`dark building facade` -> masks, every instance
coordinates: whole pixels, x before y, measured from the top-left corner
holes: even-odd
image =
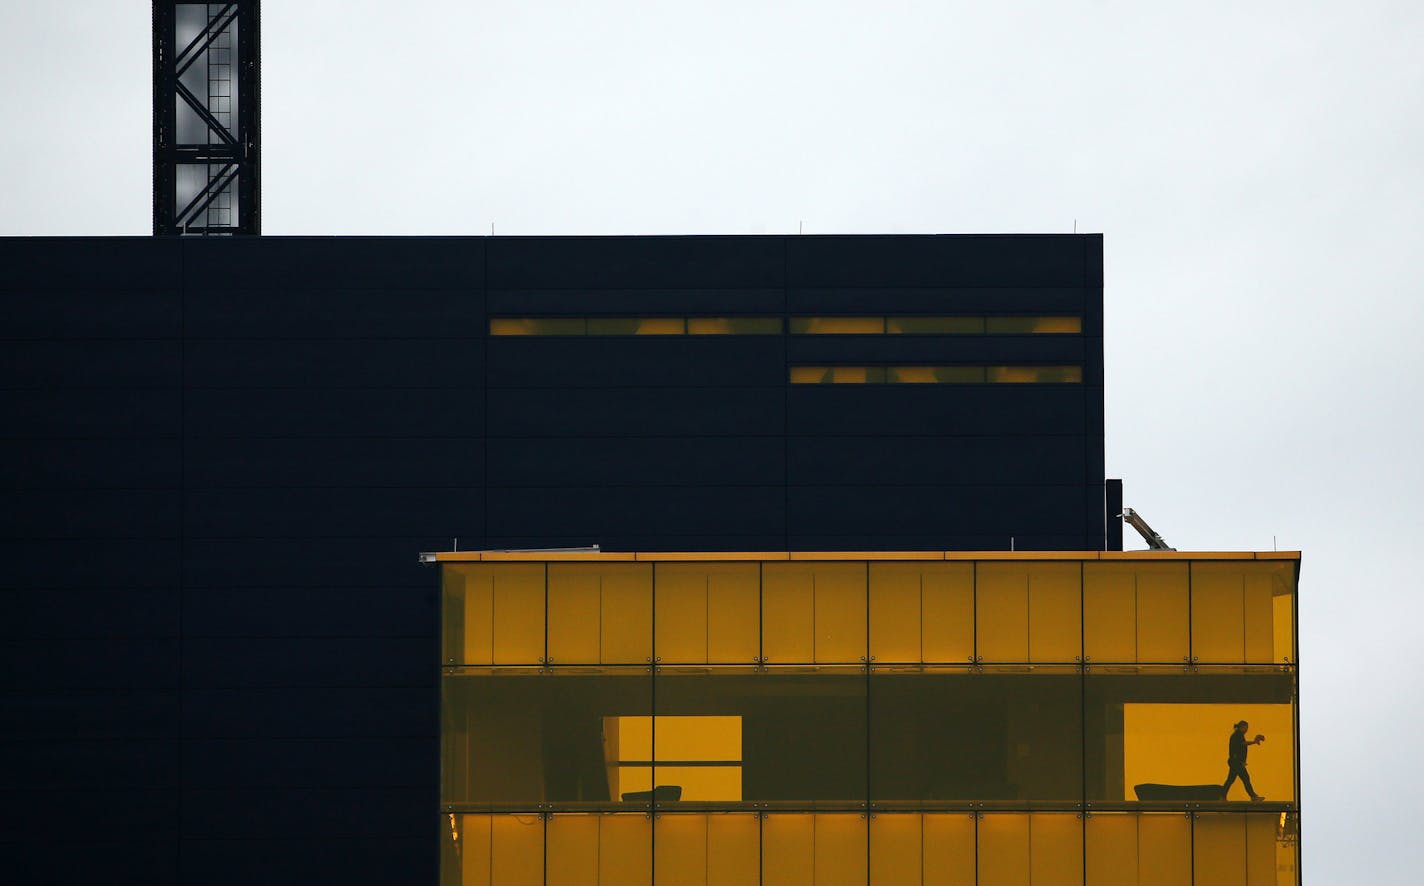
[[[1098,235],[853,237],[0,239],[5,350],[3,635],[5,816],[0,865],[35,879],[153,882],[434,882],[436,877],[438,595],[434,573],[416,563],[418,551],[598,545],[609,551],[1099,550],[1109,545],[1103,462],[1102,243]]]

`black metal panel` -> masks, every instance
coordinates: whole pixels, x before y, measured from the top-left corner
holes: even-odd
[[[7,843],[17,866],[64,855],[51,879],[140,878],[148,882],[433,882],[438,587],[415,553],[429,549],[601,545],[610,550],[1072,549],[1103,544],[1101,294],[1094,277],[1096,238],[218,238],[0,240],[0,304],[15,345],[0,365],[0,481],[6,500],[0,561],[0,667],[11,702],[0,721],[25,760],[57,771],[52,783],[32,785],[11,836],[45,848],[29,856]],[[785,314],[788,284],[792,313],[1082,313],[1085,336],[956,339],[765,336],[489,340],[486,307],[507,315]],[[788,356],[826,362],[1083,361],[1088,383],[1080,385],[788,385]],[[71,827],[75,810],[112,809],[101,844]],[[91,763],[44,748],[81,739]],[[160,789],[128,789],[152,761]],[[502,289],[486,303],[485,278]]]

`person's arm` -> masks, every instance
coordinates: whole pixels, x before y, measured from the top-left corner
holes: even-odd
[[[1257,734],[1253,740],[1246,743],[1249,745],[1258,745],[1263,744],[1265,740],[1265,736],[1261,734]]]

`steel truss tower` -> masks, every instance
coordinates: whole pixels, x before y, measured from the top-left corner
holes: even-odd
[[[211,3],[152,0],[153,61],[153,234],[209,235],[260,234],[260,49],[259,0]]]

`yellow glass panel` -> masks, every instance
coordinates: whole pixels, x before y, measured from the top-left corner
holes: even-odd
[[[970,562],[925,564],[922,573],[922,640],[925,662],[960,663],[970,660],[974,653],[975,608],[974,597],[974,564]]]
[[[1033,886],[1083,886],[1083,840],[1082,819],[1074,813],[1033,813],[1030,817],[1030,840],[1031,846],[1030,879]]]
[[[820,563],[814,565],[815,613],[815,638],[814,661],[824,663],[859,663],[867,656],[867,564],[851,562],[847,563]]]
[[[1016,563],[979,562],[976,568],[976,633],[977,655],[987,662],[1027,662],[1029,651],[1029,584],[1028,571],[1024,565]]]
[[[1081,566],[1077,563],[1040,563],[1028,567],[1029,596],[1029,660],[1035,662],[1074,662],[1081,656]]]
[[[654,824],[654,881],[657,886],[703,886],[707,880],[708,858],[708,815],[680,813],[660,815]]]
[[[1292,593],[1278,593],[1272,597],[1273,643],[1273,660],[1279,662],[1296,660],[1293,645],[1293,629],[1294,619],[1293,606],[1294,598]]]
[[[443,568],[446,662],[454,664],[537,664],[544,655],[544,569],[542,564],[476,564],[449,564]]]
[[[575,815],[555,815],[548,820],[546,828],[546,883],[550,886],[599,886],[600,816],[579,814]]]
[[[890,334],[930,334],[934,335],[957,334],[982,334],[985,330],[985,319],[981,317],[962,316],[958,317],[923,317],[893,316],[886,318],[886,331]]]
[[[708,615],[707,620],[707,662],[712,663],[749,663],[759,655],[760,632],[760,566],[755,563],[727,563],[707,566]]]
[[[1132,565],[1116,563],[1084,563],[1083,616],[1084,654],[1090,662],[1137,662],[1137,597],[1135,572]]]
[[[586,321],[582,318],[491,318],[490,323],[490,335],[495,336],[526,335],[551,336],[583,336],[586,331]]]
[[[1145,886],[1155,881],[1150,879],[1140,884],[1138,865],[1138,816],[1134,814],[1107,814],[1095,813],[1085,821],[1086,867],[1085,886]]]
[[[1138,816],[1138,882],[1143,886],[1192,886],[1192,856],[1191,819],[1186,815],[1149,815]]]
[[[1299,886],[1298,819],[1294,814],[1280,813],[1272,816],[1281,833],[1276,840],[1275,851],[1276,877],[1273,886]],[[1257,886],[1254,880],[1249,886]]]
[[[923,569],[920,564],[871,562],[869,566],[869,646],[872,659],[879,662],[922,662],[921,618]]]
[[[1290,704],[1197,703],[1128,703],[1123,705],[1124,755],[1124,799],[1135,800],[1134,785],[1145,783],[1181,785],[1222,784],[1228,776],[1227,757],[1229,739],[1236,721],[1247,720],[1249,736],[1266,735],[1267,742],[1249,749],[1247,768],[1255,790],[1273,801],[1294,799],[1293,712]],[[1239,781],[1231,787],[1228,800],[1243,800],[1247,794]]]
[[[1080,383],[1082,379],[1082,367],[1069,365],[1040,365],[1036,366],[986,366],[986,380],[991,383]]]
[[[742,716],[657,716],[655,721],[656,760],[689,761],[740,761],[742,757]]]
[[[987,379],[987,372],[986,367],[978,366],[936,366],[935,371],[936,381],[943,384],[984,383]]]
[[[1189,654],[1189,592],[1188,563],[1170,563],[1138,564],[1133,565],[1136,588],[1138,662],[1181,663]]]
[[[986,380],[986,369],[981,366],[939,366],[922,365],[889,367],[885,380],[890,383],[919,383],[952,384],[981,383]]]
[[[708,570],[700,566],[672,563],[657,563],[655,567],[655,655],[659,661],[670,663],[707,663],[709,609],[708,590]]]
[[[815,850],[815,833],[814,816],[809,814],[772,814],[762,820],[762,886],[814,886]]]
[[[492,817],[491,842],[490,886],[542,886],[544,879],[544,823],[538,815],[497,815]]]
[[[1229,561],[1225,562],[1197,562],[1192,565],[1193,653],[1203,662],[1259,663],[1280,662],[1289,658],[1293,631],[1291,613],[1294,588],[1294,564],[1288,561]]]
[[[759,572],[757,563],[657,563],[655,577],[656,599],[656,656],[664,663],[750,663],[758,656],[759,630]]]
[[[1203,663],[1239,663],[1245,661],[1245,614],[1244,575],[1240,565],[1233,563],[1193,563],[1191,579],[1192,634],[1192,655]]]
[[[538,662],[544,654],[545,580],[543,564],[491,564],[481,567],[489,572],[492,578],[493,658],[495,664],[525,664]]]
[[[660,786],[676,785],[682,789],[680,800],[692,802],[740,802],[742,798],[742,766],[674,766],[658,764],[655,770],[655,783]]]
[[[830,367],[818,366],[795,366],[790,368],[789,379],[792,384],[810,384],[831,383],[833,379]]]
[[[792,317],[790,329],[792,334],[883,334],[885,330],[885,317]]]
[[[925,886],[976,886],[976,822],[971,815],[962,814],[924,814],[923,819],[923,869]]]
[[[1076,316],[1000,316],[986,318],[986,331],[990,334],[1071,334],[1080,333],[1082,328],[1081,318]]]
[[[600,659],[601,582],[599,565],[581,564],[548,564],[548,655],[550,660],[559,664],[582,663],[597,663]]]
[[[862,814],[817,814],[814,821],[815,833],[814,886],[867,886],[867,822]]]
[[[652,654],[652,565],[645,563],[618,563],[614,564],[600,564],[601,598],[601,661],[605,663],[648,663]]]
[[[1213,886],[1247,886],[1246,816],[1232,813],[1205,813],[1196,815],[1193,830],[1193,866],[1195,883]]]
[[[743,886],[757,882],[761,864],[760,835],[760,823],[754,814],[712,814],[707,819],[707,875],[706,886]]]
[[[599,816],[598,875],[600,884],[617,884],[621,886],[650,886],[652,870],[652,824],[644,814],[615,814]]]
[[[887,368],[887,383],[904,383],[911,384],[926,383],[931,384],[939,382],[936,372],[936,366],[901,366]]]
[[[639,318],[623,318],[589,318],[587,329],[589,335],[682,335],[685,331],[685,320],[679,317]]]
[[[815,585],[812,570],[800,563],[766,563],[763,568],[762,603],[762,653],[769,661],[777,663],[809,663],[815,660]]]
[[[869,829],[870,851],[870,886],[922,886],[922,817],[918,814],[877,814],[871,820]]]
[[[790,381],[794,384],[812,383],[835,384],[851,384],[884,383],[886,379],[886,369],[882,367],[852,366],[823,366],[819,367],[797,366],[790,369]]]
[[[1247,814],[1246,819],[1246,873],[1248,886],[1278,886],[1277,866],[1277,833],[1280,814]]]
[[[442,883],[457,883],[461,886],[491,886],[491,823],[489,815],[456,815],[453,837],[455,852],[442,858],[442,866],[455,865],[456,870],[442,870]]]
[[[493,626],[491,581],[488,575],[474,574],[468,567],[447,566],[442,569],[443,643],[443,659],[448,664],[489,664],[492,660]]]
[[[979,886],[1031,886],[1031,845],[1030,814],[986,814],[978,823],[978,856]]]
[[[687,319],[688,334],[701,335],[780,335],[783,330],[781,318],[771,317],[744,317],[722,318],[691,317]]]
[[[1274,646],[1273,601],[1271,575],[1253,572],[1244,575],[1243,602],[1244,623],[1243,627],[1245,660],[1249,662],[1265,662],[1280,661],[1273,654]]]

